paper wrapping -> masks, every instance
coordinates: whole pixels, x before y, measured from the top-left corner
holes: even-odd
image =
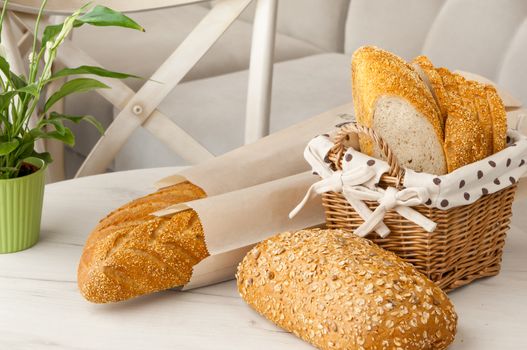
[[[172,215],[177,212],[191,208],[197,212],[205,234],[205,240],[210,256],[194,266],[192,277],[190,281],[183,289],[190,289],[225,281],[233,278],[238,264],[253,245],[277,233],[317,226],[323,224],[325,220],[324,212],[320,199],[311,201],[298,216],[291,220],[287,217],[290,211],[303,196],[305,192],[319,178],[310,172],[306,172],[242,189],[182,204],[175,205],[156,213],[156,215]]]
[[[309,166],[303,158],[303,150],[310,139],[322,133],[334,129],[335,125],[350,120],[344,113],[348,115],[354,111],[351,103],[336,108],[272,134],[253,143],[239,148],[213,159],[183,170],[177,174],[163,179],[155,183],[158,188],[175,184],[187,180],[200,187],[206,192],[209,197],[281,178],[309,170]]]

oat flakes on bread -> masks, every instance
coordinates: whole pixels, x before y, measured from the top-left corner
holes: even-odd
[[[457,318],[454,308],[446,294],[409,264],[403,261],[394,254],[382,249],[368,240],[340,230],[320,230],[315,229],[282,233],[260,243],[251,250],[239,265],[237,275],[238,290],[242,298],[259,313],[281,327],[323,350],[356,349],[360,350],[393,349],[417,350],[428,349],[442,350],[447,348],[455,337]]]
[[[441,113],[433,96],[414,68],[396,55],[372,46],[367,46],[358,49],[353,55],[352,62],[352,89],[356,118],[358,123],[373,128],[386,142],[390,147],[403,167],[438,175],[447,173],[447,166],[443,148],[443,134]],[[369,138],[360,136],[361,150],[367,154],[382,157]]]

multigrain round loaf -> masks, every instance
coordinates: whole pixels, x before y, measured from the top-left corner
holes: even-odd
[[[447,173],[447,169],[443,146],[443,134],[441,113],[432,94],[413,67],[396,55],[372,46],[364,46],[354,52],[352,60],[352,92],[356,118],[359,124],[372,128],[378,133],[389,146],[403,167],[438,175]],[[373,144],[370,138],[360,135],[359,139],[362,152],[377,157],[381,157],[379,150]]]
[[[186,284],[190,280],[193,266],[208,256],[202,226],[196,213],[192,210],[181,212],[169,218],[154,217],[150,214],[171,205],[201,198],[207,196],[203,190],[188,181],[162,189],[128,203],[111,213],[99,223],[89,236],[85,245],[78,268],[78,286],[83,296],[91,302],[102,303],[120,301]]]
[[[340,230],[304,230],[283,233],[260,243],[249,252],[238,267],[237,280],[240,296],[255,310],[276,324],[321,349],[358,349],[362,350],[391,349],[420,350],[425,349],[443,350],[453,341],[456,331],[457,317],[452,304],[444,292],[410,265],[392,253],[384,250],[367,240]]]

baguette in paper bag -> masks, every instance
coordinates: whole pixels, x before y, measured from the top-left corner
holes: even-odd
[[[320,202],[313,201],[293,220],[289,220],[288,213],[305,192],[317,179],[308,172],[216,196],[193,201],[168,208],[137,224],[130,224],[101,237],[93,244],[87,244],[82,255],[78,273],[78,283],[80,291],[87,300],[98,303],[114,302],[179,286],[185,289],[198,287],[234,278],[236,266],[251,247],[258,242],[280,231],[302,229],[324,223],[324,214]]]
[[[203,163],[184,170],[178,174],[163,179],[158,182],[156,186],[161,187],[158,191],[125,204],[111,213],[98,224],[88,239],[86,246],[96,245],[97,241],[119,228],[141,224],[144,220],[149,220],[152,213],[172,205],[225,193],[263,183],[309,170],[308,164],[303,160],[302,153],[305,145],[313,137],[325,131],[331,130],[336,124],[347,120],[343,114],[352,110],[351,104],[347,104],[275,133],[252,144],[245,146]]]

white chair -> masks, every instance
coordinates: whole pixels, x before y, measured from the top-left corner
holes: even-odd
[[[84,176],[104,172],[117,153],[134,131],[141,126],[148,130],[181,157],[192,164],[214,156],[190,135],[157,109],[160,103],[206,53],[251,2],[253,0],[219,0],[188,36],[136,93],[121,81],[101,78],[111,89],[99,90],[100,94],[120,111],[111,124],[92,150],[75,176]],[[256,0],[246,111],[245,141],[249,143],[269,133],[270,96],[272,77],[272,63],[276,20],[277,0]],[[7,29],[2,33],[15,68],[18,72],[23,72],[23,59],[31,43],[34,24],[40,4],[40,0],[16,0],[11,2],[5,24]],[[202,2],[198,0],[151,0],[147,2],[139,0],[106,0],[101,4],[125,13],[186,5]],[[64,66],[73,67],[84,65],[100,65],[69,39],[60,48],[57,60]],[[43,25],[56,22],[57,18],[71,13],[85,2],[77,0],[71,1],[50,0],[46,8]],[[51,178],[55,181],[64,178],[63,149],[55,144],[47,144],[51,150],[56,161],[51,168]],[[18,41],[14,38],[15,25],[23,33]]]

